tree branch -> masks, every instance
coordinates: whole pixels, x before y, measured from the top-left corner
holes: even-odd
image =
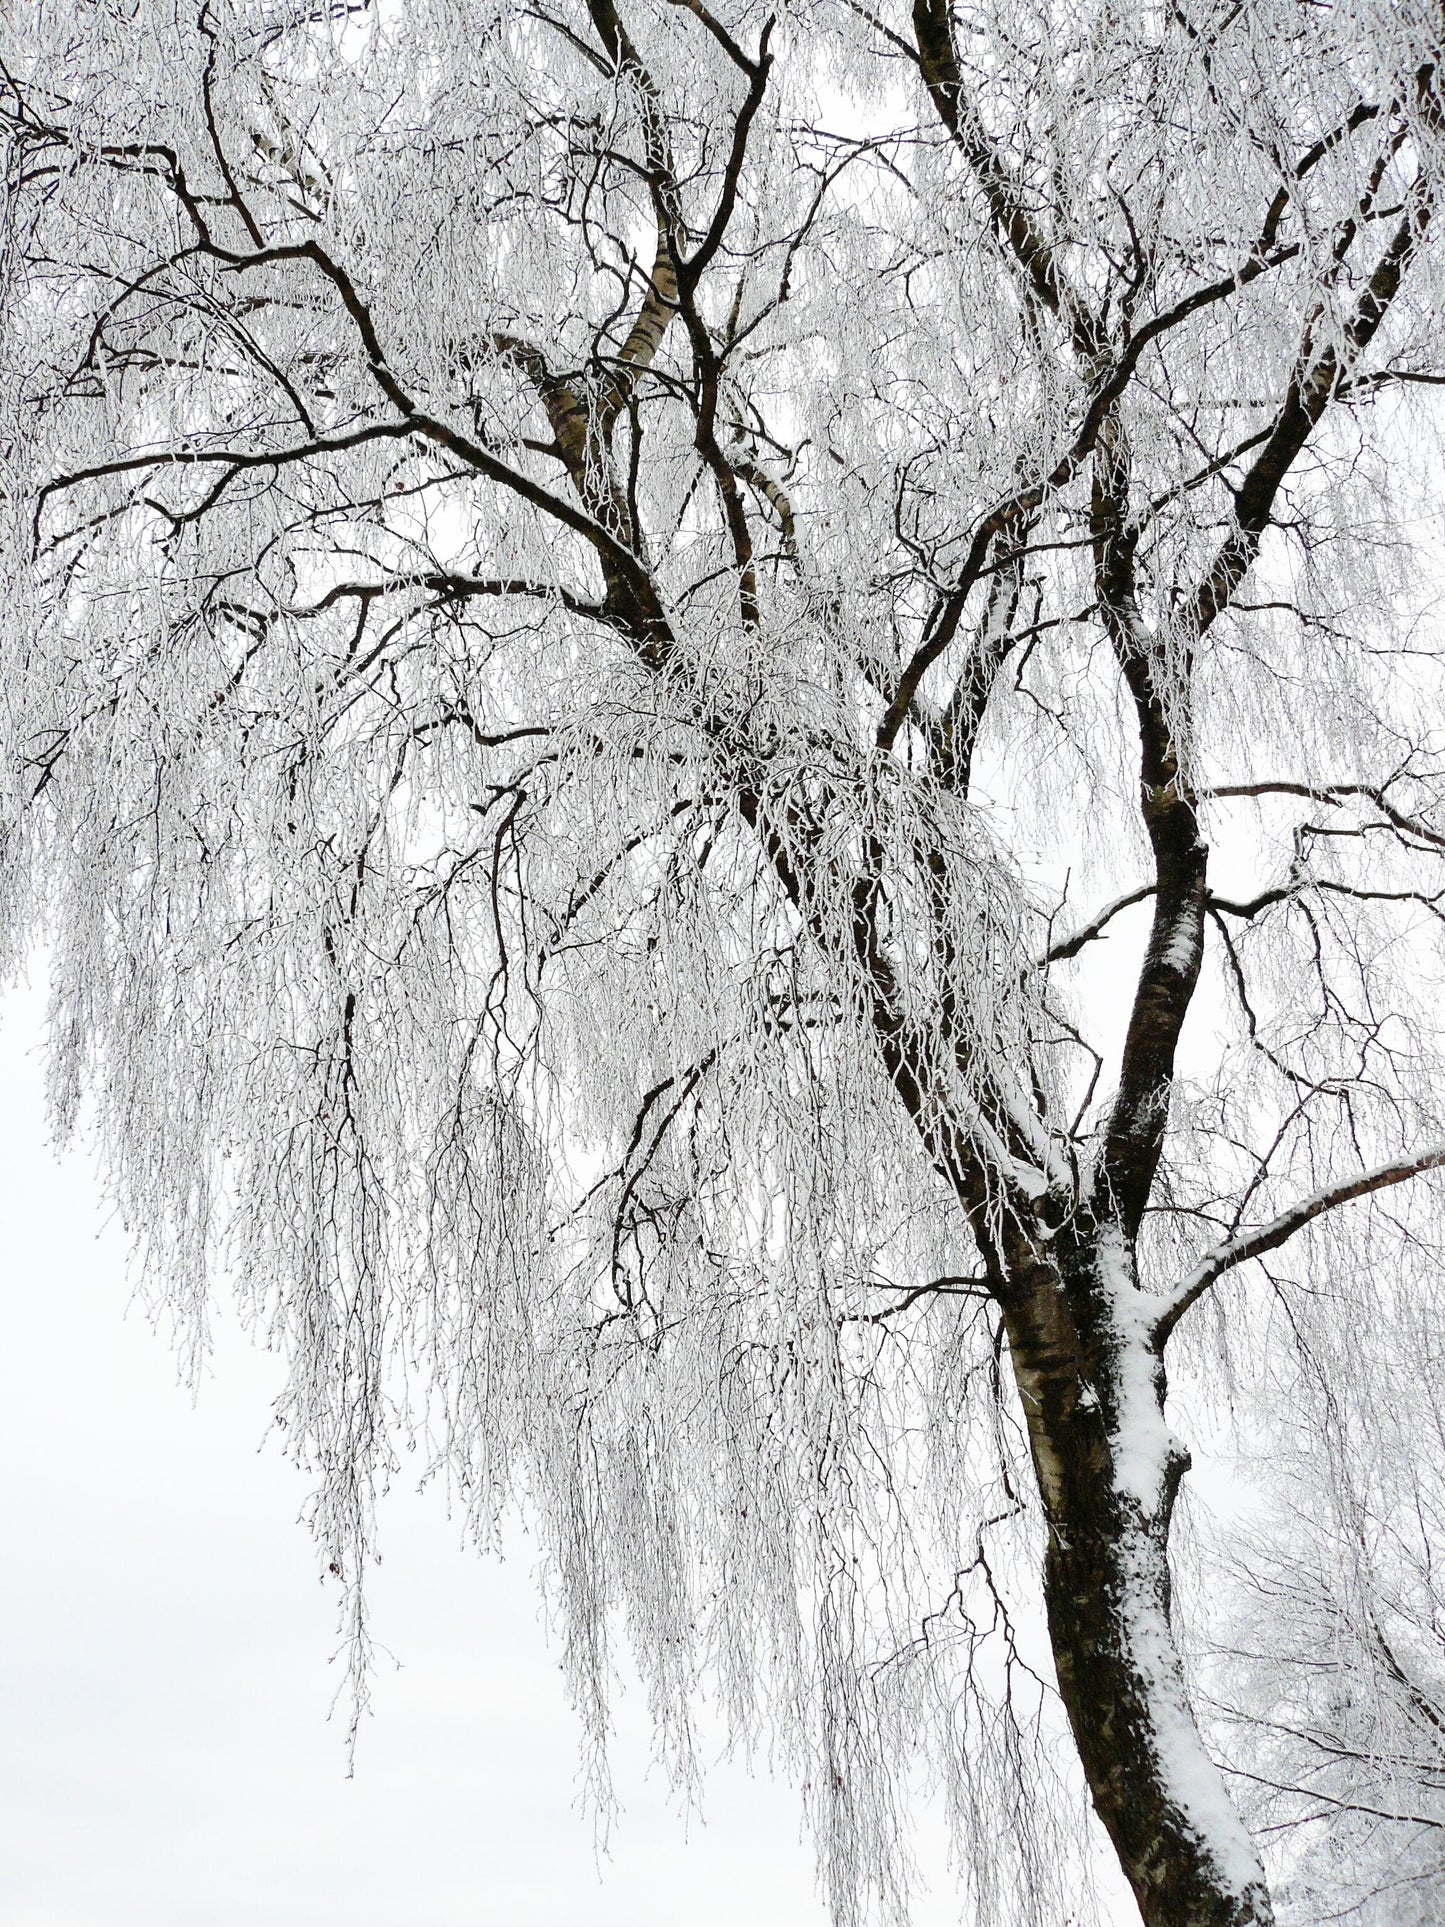
[[[1398,1184],[1445,1165],[1445,1144],[1437,1144],[1411,1158],[1394,1160],[1313,1193],[1265,1225],[1230,1239],[1204,1255],[1167,1296],[1154,1322],[1155,1341],[1162,1346],[1185,1312],[1227,1271],[1275,1249],[1316,1218],[1345,1203]]]
[[[1028,214],[1021,191],[985,130],[960,73],[947,0],[914,0],[913,25],[920,69],[935,110],[978,181],[992,219],[1039,301],[1068,326],[1075,348],[1087,362],[1097,357],[1103,344],[1098,326],[1060,270],[1050,245]]]
[[[1116,915],[1154,895],[1158,886],[1148,882],[1113,900],[1069,937],[1050,947],[1035,963],[1034,968],[1044,968],[1054,963],[1072,959],[1088,944],[1097,939]]]
[[[1292,796],[1312,801],[1334,803],[1357,798],[1367,800],[1387,818],[1391,826],[1406,834],[1445,849],[1445,833],[1433,829],[1398,809],[1388,801],[1386,791],[1389,785],[1377,786],[1355,783],[1340,783],[1313,785],[1285,780],[1268,780],[1259,782],[1212,786],[1200,792],[1203,799],[1258,798],[1270,795]]]

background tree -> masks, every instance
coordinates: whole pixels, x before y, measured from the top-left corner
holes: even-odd
[[[1439,1563],[1442,1451],[1438,1329],[1408,1298],[1380,1309],[1399,1323],[1388,1344],[1371,1343],[1362,1357],[1328,1359],[1326,1334],[1299,1335],[1277,1350],[1273,1371],[1293,1419],[1271,1429],[1252,1485],[1259,1514],[1215,1552],[1233,1570],[1211,1616],[1207,1698],[1226,1758],[1237,1769],[1246,1817],[1279,1842],[1281,1913],[1302,1920],[1343,1917],[1378,1927],[1420,1927],[1439,1918],[1445,1894],[1445,1687],[1440,1661],[1445,1611]]]
[[[575,1692],[600,1752],[610,1639],[626,1630],[674,1773],[695,1775],[691,1706],[705,1690],[742,1740],[771,1733],[805,1789],[836,1917],[906,1908],[905,1801],[933,1775],[948,1799],[977,1916],[1057,1920],[1074,1891],[1068,1769],[1052,1799],[1056,1690],[1089,1792],[1150,1927],[1270,1921],[1262,1864],[1197,1731],[1172,1631],[1169,1534],[1188,1454],[1165,1420],[1165,1348],[1262,1396],[1240,1439],[1267,1425],[1280,1348],[1328,1332],[1340,1361],[1399,1338],[1389,1301],[1441,1302],[1428,1178],[1441,1149],[1439,672],[1413,546],[1439,525],[1423,395],[1442,378],[1435,194],[1442,144],[1438,8],[1425,4],[889,7],[655,0],[169,8],[141,1],[29,13],[9,52],[6,289],[8,931],[52,944],[57,1116],[92,1094],[117,1191],[150,1250],[149,1275],[196,1345],[215,1273],[292,1363],[277,1421],[318,1476],[313,1524],[363,1672],[373,1495],[410,1441],[447,1465],[483,1544],[516,1502],[541,1522]]]

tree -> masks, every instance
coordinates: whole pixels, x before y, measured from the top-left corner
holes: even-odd
[[[1441,787],[1436,646],[1415,558],[1438,507],[1429,403],[1441,366],[1439,9],[1428,4],[975,5],[593,0],[165,6],[106,0],[27,15],[6,64],[7,882],[12,953],[42,933],[54,951],[57,1116],[92,1093],[113,1176],[167,1305],[202,1344],[206,1281],[221,1273],[292,1366],[278,1421],[318,1475],[314,1528],[362,1668],[373,1494],[410,1442],[446,1466],[484,1542],[516,1502],[540,1522],[588,1732],[603,1735],[609,1640],[626,1627],[675,1773],[693,1775],[690,1704],[706,1688],[741,1739],[771,1732],[805,1786],[836,1917],[907,1904],[901,1808],[921,1772],[946,1790],[979,1918],[1060,1918],[1068,1789],[1048,1797],[1056,1689],[1089,1793],[1150,1927],[1255,1927],[1273,1918],[1261,1863],[1197,1730],[1171,1624],[1170,1529],[1189,1454],[1166,1420],[1166,1354],[1204,1382],[1223,1356],[1263,1428],[1284,1347],[1337,1358],[1398,1341],[1391,1301],[1439,1306]]]

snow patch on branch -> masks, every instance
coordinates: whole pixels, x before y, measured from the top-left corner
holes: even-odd
[[[1134,1281],[1134,1261],[1121,1230],[1113,1226],[1100,1234],[1096,1267],[1110,1312],[1114,1414],[1110,1437],[1116,1491],[1152,1515],[1163,1501],[1170,1464],[1177,1463],[1184,1448],[1165,1422],[1159,1388],[1159,1357],[1152,1337],[1160,1306],[1157,1297],[1140,1291]]]
[[[1192,900],[1180,912],[1173,922],[1159,952],[1159,962],[1187,979],[1197,971],[1202,953],[1202,938],[1199,917]]]

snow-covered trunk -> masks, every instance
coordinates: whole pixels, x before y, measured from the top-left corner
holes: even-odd
[[[1163,1361],[1146,1331],[1131,1252],[1112,1226],[1095,1231],[1062,1272],[1042,1265],[1022,1283],[1007,1318],[1012,1360],[1026,1415],[1049,1528],[1044,1577],[1049,1626],[1059,1685],[1094,1802],[1149,1927],[1267,1927],[1274,1917],[1260,1862],[1195,1724],[1172,1631],[1168,1538],[1175,1497],[1189,1456],[1165,1426]]]

